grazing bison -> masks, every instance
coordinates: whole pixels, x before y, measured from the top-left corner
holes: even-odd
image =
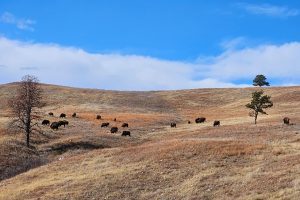
[[[69,122],[67,120],[63,120],[64,124],[65,125],[69,125]]]
[[[220,126],[220,121],[214,121],[213,126],[215,127],[216,126]]]
[[[123,123],[122,125],[123,129],[124,127],[128,127],[129,126],[128,123]]]
[[[112,127],[110,131],[111,133],[115,133],[118,132],[118,128],[116,127]]]
[[[176,123],[171,123],[170,126],[176,128]]]
[[[285,123],[283,124],[289,125],[290,123],[290,119],[288,117],[284,117],[283,122]]]
[[[50,126],[50,128],[54,130],[54,129],[57,130],[58,130],[59,126],[60,126],[58,122],[53,122]]]
[[[66,118],[66,114],[62,113],[60,114],[60,118]]]
[[[117,121],[115,117],[113,121]]]
[[[65,120],[57,122],[59,123],[59,126],[63,126],[66,127],[64,126],[69,125],[69,122]]]
[[[204,123],[206,120],[206,118],[202,117],[195,119],[195,122],[198,123]]]
[[[102,116],[98,115],[97,114],[96,119],[101,119],[101,117]]]
[[[122,136],[131,136],[131,135],[130,131],[123,131],[122,134]]]
[[[64,122],[62,121],[58,121],[59,126],[63,126],[64,124]]]
[[[109,123],[103,123],[102,122],[101,127],[108,127],[109,125]]]
[[[73,113],[72,116],[74,118],[76,118],[76,113]]]
[[[53,116],[55,115],[51,112],[49,112],[48,114],[49,116]]]
[[[49,125],[50,123],[50,121],[48,120],[43,120],[42,123],[42,125]]]
[[[191,121],[188,120],[188,124],[191,124]]]

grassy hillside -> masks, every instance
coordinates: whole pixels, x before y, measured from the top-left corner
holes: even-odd
[[[237,89],[202,89],[173,91],[125,92],[70,88],[50,85],[43,85],[45,99],[47,106],[42,109],[43,118],[52,121],[59,120],[58,115],[63,112],[67,114],[70,126],[54,131],[42,126],[43,134],[33,136],[34,149],[28,149],[24,146],[21,134],[10,134],[5,131],[9,114],[5,103],[16,87],[16,84],[0,85],[0,125],[1,129],[0,140],[0,171],[9,171],[20,165],[20,170],[10,172],[0,183],[0,199],[169,199],[298,199],[300,192],[300,129],[300,87],[264,88],[266,94],[271,95],[275,106],[268,111],[269,115],[259,116],[257,125],[253,125],[253,121],[244,105],[248,103],[255,88]],[[107,128],[100,128],[101,122],[108,122],[113,126],[118,126],[121,130],[130,130],[133,137],[121,137],[120,132],[112,135]],[[281,119],[285,116],[290,117],[295,125],[284,126]],[[208,120],[203,124],[194,124],[194,118],[205,116]],[[221,127],[212,127],[213,120],[221,120]],[[169,128],[170,122],[177,122],[177,128]],[[129,128],[121,128],[123,122],[129,122]],[[70,118],[73,112],[77,112],[78,118]],[[103,120],[96,120],[96,114],[102,115]],[[23,165],[34,159],[33,166]],[[47,115],[50,111],[54,113],[54,118]],[[193,124],[187,124],[188,119]]]

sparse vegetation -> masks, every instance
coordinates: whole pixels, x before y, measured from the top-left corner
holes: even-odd
[[[135,93],[78,89],[46,85],[42,85],[47,100],[47,106],[40,109],[43,119],[48,119],[52,122],[59,119],[60,113],[65,113],[70,125],[54,131],[48,126],[41,126],[44,135],[32,134],[31,141],[35,148],[26,148],[25,142],[20,140],[19,134],[13,135],[0,132],[0,169],[5,166],[11,169],[28,158],[25,154],[30,153],[37,166],[28,165],[0,182],[0,199],[10,200],[23,199],[98,199],[222,199],[298,199],[300,192],[298,163],[300,162],[299,149],[299,125],[283,126],[282,119],[286,112],[297,125],[299,121],[300,105],[299,87],[273,88],[266,88],[266,93],[271,95],[276,105],[272,110],[272,114],[260,119],[259,126],[248,126],[252,119],[246,116],[245,104],[249,101],[249,95],[255,89],[210,89]],[[0,85],[0,102],[4,101],[17,86],[12,85]],[[8,110],[3,106],[0,115],[0,127],[8,123]],[[204,123],[196,123],[195,119],[202,116],[206,118]],[[114,126],[120,128],[117,133],[111,135],[110,130]],[[121,137],[123,131],[131,131],[131,137]],[[213,127],[214,120],[220,120],[221,124],[219,128]],[[78,119],[70,117],[75,111],[81,115]],[[177,129],[170,127],[170,122],[176,122]],[[110,123],[108,127],[100,128],[103,122]],[[129,127],[121,127],[124,122],[128,123]],[[47,160],[47,165],[41,166],[43,160]],[[103,120],[96,119],[100,112]],[[49,116],[48,112],[53,112],[55,116]],[[7,138],[12,142],[1,142]],[[135,102],[137,96],[140,103]],[[166,104],[169,109],[163,109]],[[190,120],[191,124],[186,123]]]
[[[28,170],[42,165],[47,163],[47,159],[36,151],[36,149],[27,148],[25,142],[18,140],[11,136],[3,130],[0,129],[0,181],[5,179],[10,178],[24,172],[28,171]]]

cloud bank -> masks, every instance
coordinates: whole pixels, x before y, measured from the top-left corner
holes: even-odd
[[[0,37],[0,83],[4,83],[18,81],[23,75],[30,74],[38,76],[41,82],[80,87],[125,90],[151,90],[174,89],[200,88],[221,87],[239,87],[248,86],[243,83],[250,83],[256,74],[265,74],[272,84],[272,80],[276,80],[277,85],[294,85],[299,84],[300,68],[300,42],[295,42],[279,45],[263,45],[251,48],[237,49],[228,49],[218,56],[198,59],[193,62],[171,61],[144,56],[132,55],[89,53],[79,48],[65,47],[53,44],[44,44],[16,41],[4,37]]]

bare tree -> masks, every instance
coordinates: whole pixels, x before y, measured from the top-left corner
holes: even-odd
[[[37,129],[33,128],[38,125],[37,121],[39,118],[37,110],[43,105],[42,100],[42,89],[36,76],[27,75],[22,78],[22,81],[18,85],[17,91],[15,95],[9,101],[9,106],[11,109],[12,115],[13,117],[12,126],[17,128],[24,132],[26,137],[26,144],[28,148],[29,146],[31,133]]]

